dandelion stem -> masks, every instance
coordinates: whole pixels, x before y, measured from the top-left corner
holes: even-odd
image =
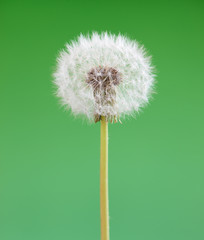
[[[105,117],[103,115],[101,118],[101,146],[100,165],[100,202],[101,222],[101,240],[109,240],[109,215],[108,196],[108,123]]]

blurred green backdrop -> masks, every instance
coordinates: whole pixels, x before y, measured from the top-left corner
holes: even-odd
[[[186,1],[106,1],[64,1],[60,0],[52,1],[16,1],[2,0],[0,4],[0,54],[1,58],[0,85],[0,103],[1,107],[0,130],[0,240],[100,240],[99,198],[99,124],[90,125],[80,119],[76,119],[62,108],[53,93],[52,74],[55,68],[57,55],[66,43],[81,33],[107,30],[117,34],[121,32],[145,45],[152,57],[157,70],[157,93],[150,105],[134,119],[127,119],[121,124],[110,125],[109,179],[110,201],[110,220],[111,240],[204,240],[204,149],[203,145],[204,135],[204,90],[204,66],[204,1]]]

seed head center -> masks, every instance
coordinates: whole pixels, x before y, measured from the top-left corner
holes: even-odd
[[[104,67],[98,66],[100,67],[93,68],[88,72],[86,81],[88,84],[92,86],[94,98],[95,100],[95,122],[97,122],[101,120],[101,116],[105,116],[107,120],[113,121],[113,118],[116,123],[118,117],[115,110],[116,95],[116,91],[115,87],[120,84],[121,80],[121,75],[115,68],[109,67]]]

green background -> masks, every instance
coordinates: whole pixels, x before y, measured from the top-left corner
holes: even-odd
[[[110,202],[110,228],[111,240],[204,240],[204,145],[204,113],[203,109],[204,99],[204,65],[204,2],[200,1],[90,1],[5,1],[0,2],[0,55],[1,59],[0,84],[0,207],[0,240],[100,240],[99,189],[99,124],[88,124],[81,119],[77,119],[63,109],[53,94],[52,75],[56,65],[56,58],[66,42],[83,33],[108,30],[116,34],[120,32],[143,43],[153,57],[153,62],[157,70],[157,92],[150,104],[137,115],[136,119],[127,119],[121,124],[109,125],[109,180]]]

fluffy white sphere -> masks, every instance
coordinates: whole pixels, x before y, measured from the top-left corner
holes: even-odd
[[[106,33],[99,34],[94,32],[91,36],[86,36],[80,35],[77,40],[66,45],[66,49],[61,52],[58,61],[57,69],[54,75],[54,82],[57,87],[57,96],[61,98],[62,104],[71,109],[74,115],[84,114],[90,120],[100,121],[100,117],[104,116],[109,120],[116,119],[127,114],[130,115],[137,111],[148,102],[149,97],[152,93],[154,78],[153,69],[151,65],[150,57],[146,56],[145,50],[135,41],[129,39],[121,35],[114,35]]]

